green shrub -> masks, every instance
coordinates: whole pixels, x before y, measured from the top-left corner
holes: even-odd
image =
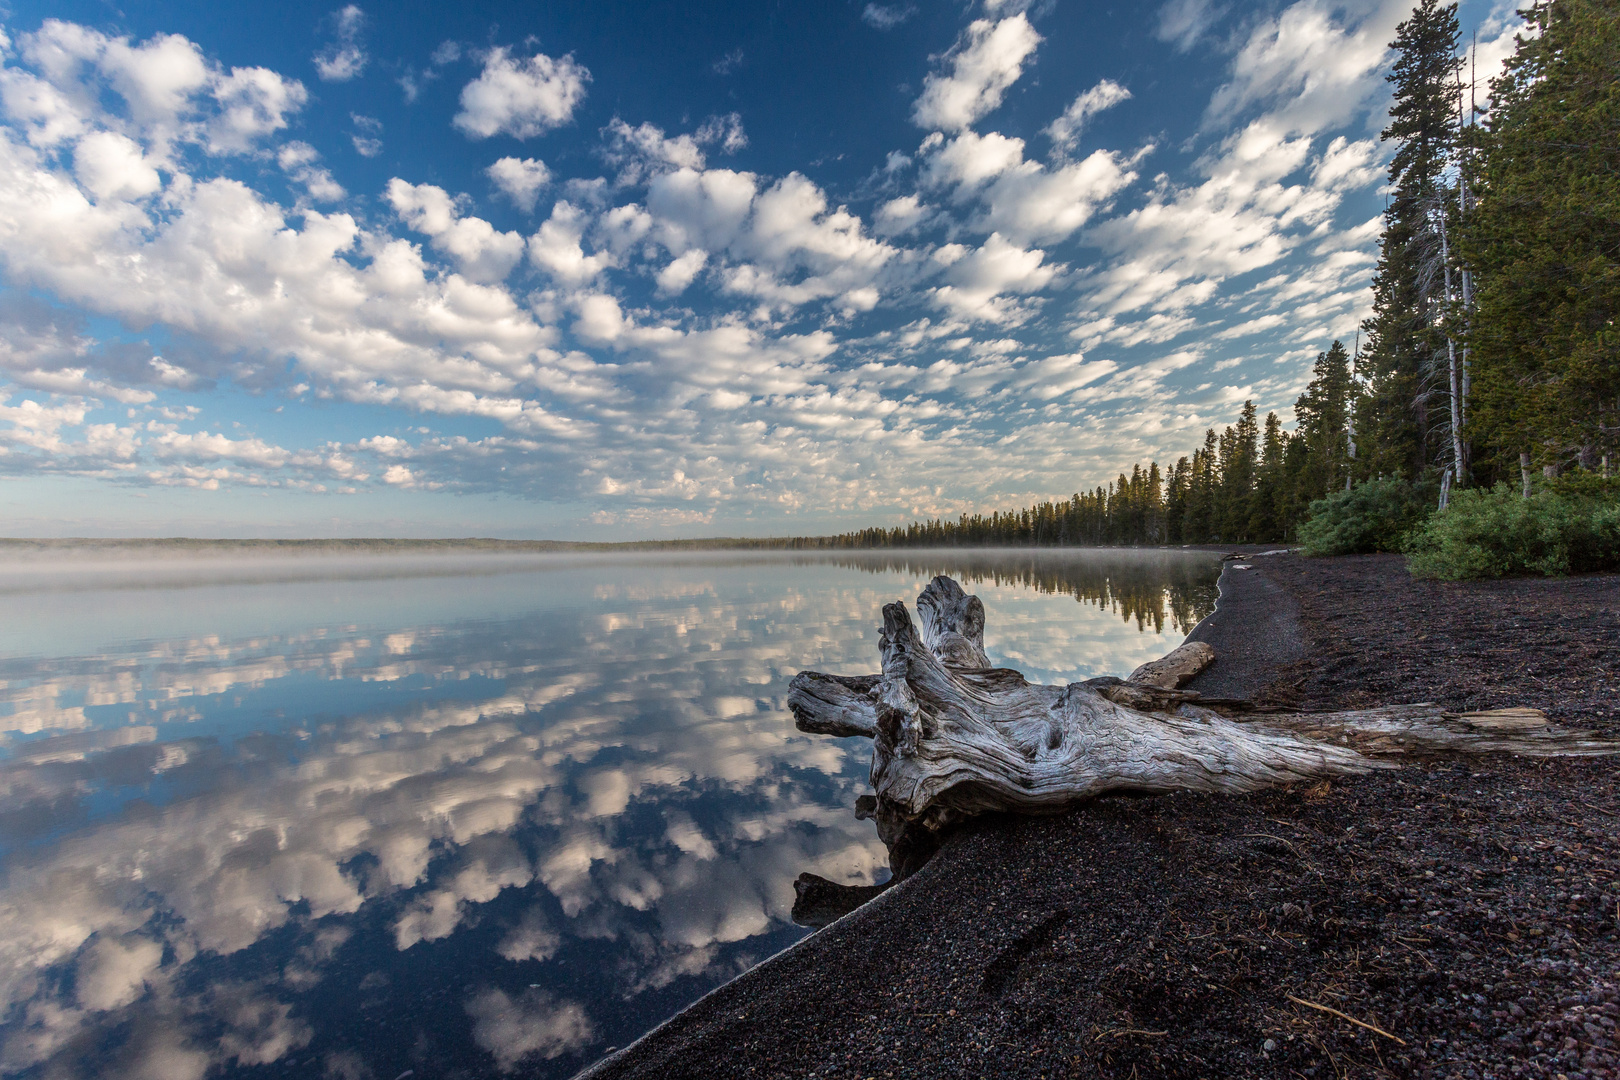
[[[1620,476],[1606,478],[1594,471],[1574,469],[1550,481],[1542,481],[1537,477],[1538,483],[1545,483],[1551,491],[1570,497],[1620,502]]]
[[[1525,499],[1517,486],[1502,484],[1490,490],[1455,491],[1446,510],[1433,514],[1413,536],[1408,548],[1410,570],[1417,576],[1456,580],[1531,574],[1554,575],[1620,569],[1620,501],[1611,482],[1576,478],[1557,482]]]
[[[1298,536],[1306,554],[1318,556],[1400,551],[1406,534],[1421,523],[1434,503],[1429,490],[1439,491],[1431,484],[1413,485],[1397,479],[1380,479],[1370,481],[1312,502],[1308,508],[1309,516],[1299,527]]]

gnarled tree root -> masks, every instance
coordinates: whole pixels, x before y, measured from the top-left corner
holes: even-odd
[[[872,738],[874,804],[863,809],[877,820],[896,880],[919,868],[937,846],[940,830],[971,815],[993,811],[1048,813],[1114,793],[1153,794],[1182,790],[1230,794],[1393,767],[1414,755],[1501,753],[1550,756],[1614,754],[1620,745],[1587,732],[1553,727],[1533,708],[1455,714],[1429,702],[1326,713],[1296,713],[1258,709],[1246,702],[1208,699],[1178,688],[1214,658],[1207,644],[1183,645],[1162,660],[1143,665],[1127,680],[1107,678],[1060,686],[1032,685],[1016,670],[992,667],[983,647],[984,605],[948,577],[938,576],[917,598],[920,632],[901,602],[884,606],[880,673],[850,677],[802,671],[790,684],[789,704],[800,730]]]

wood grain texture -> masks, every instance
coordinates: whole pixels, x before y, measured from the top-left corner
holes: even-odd
[[[1169,689],[1179,689],[1211,664],[1215,658],[1215,649],[1203,641],[1190,641],[1184,643],[1163,658],[1145,663],[1133,671],[1126,681]]]

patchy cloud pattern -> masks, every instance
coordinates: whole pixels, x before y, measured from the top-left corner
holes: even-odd
[[[749,99],[659,124],[620,106],[622,59],[554,35],[490,39],[487,25],[451,28],[422,56],[385,57],[389,28],[357,5],[311,12],[303,71],[230,64],[176,29],[135,35],[54,18],[11,16],[0,76],[0,471],[54,507],[71,489],[145,493],[177,521],[244,491],[282,501],[292,531],[348,531],[361,513],[419,533],[503,505],[496,531],[586,536],[808,532],[1009,505],[1103,482],[1135,460],[1186,453],[1204,425],[1227,423],[1243,399],[1286,410],[1317,350],[1358,326],[1374,261],[1386,47],[1405,5],[1293,2],[1263,17],[1180,0],[1140,17],[1143,63],[1210,73],[1154,118],[1139,75],[1042,61],[1073,38],[1043,7],[989,3],[950,29],[906,4],[826,13],[905,59],[894,100],[871,102],[892,144],[855,168],[787,158],[781,133],[753,121]],[[404,133],[435,103],[455,182]],[[1503,11],[1482,13],[1486,67],[1500,58],[1512,23]],[[703,56],[705,80],[771,79],[768,63],[715,66]],[[9,504],[19,528],[60,533],[66,525],[23,501]],[[90,513],[91,530],[131,528]]]

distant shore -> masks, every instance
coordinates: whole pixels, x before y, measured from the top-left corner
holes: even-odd
[[[305,538],[295,539],[174,537],[122,538],[70,537],[54,538],[20,538],[0,537],[0,554],[10,550],[100,550],[111,551],[139,549],[204,550],[300,553],[319,552],[348,553],[394,552],[418,554],[442,551],[502,553],[549,553],[623,551],[786,549],[820,538],[712,538],[688,540],[655,540],[608,542],[497,539],[476,537],[419,539],[409,538]]]
[[[1620,997],[1619,785],[1610,759],[1433,761],[1340,783],[1237,797],[1178,796],[1102,800],[1056,818],[988,817],[957,834],[911,879],[713,992],[645,1037],[580,1074],[591,1079],[735,1077],[1162,1077],[1507,1076],[1614,1076]],[[1562,722],[1620,735],[1620,576],[1457,584],[1413,581],[1397,555],[1315,560],[1278,555],[1225,569],[1218,611],[1198,630],[1228,656],[1202,676],[1206,691],[1313,709],[1432,699],[1453,708],[1540,707]]]
[[[806,551],[890,553],[983,551],[1042,552],[1129,550],[1136,551],[1229,550],[1219,545],[928,545],[913,547],[847,545],[836,536],[814,537],[718,537],[689,539],[604,541],[517,540],[476,537],[454,538],[299,538],[295,539],[176,537],[58,537],[48,538],[0,537],[0,554],[19,551],[99,550],[108,552],[147,549],[189,551],[308,553],[398,553],[421,554],[440,552],[520,553],[704,551]]]

